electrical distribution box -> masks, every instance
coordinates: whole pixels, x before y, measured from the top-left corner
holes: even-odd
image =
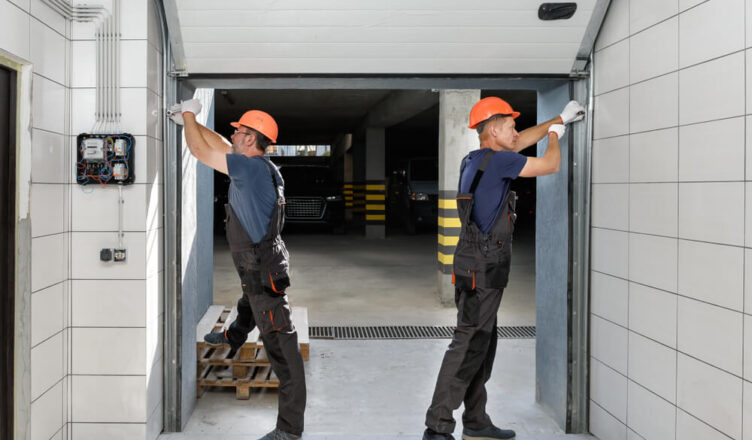
[[[80,134],[77,138],[77,152],[76,175],[77,183],[82,185],[93,184],[114,184],[127,185],[133,183],[135,179],[134,170],[134,153],[135,139],[132,135],[125,133],[119,134]]]

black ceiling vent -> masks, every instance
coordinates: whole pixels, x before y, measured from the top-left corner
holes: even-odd
[[[549,20],[557,20],[568,19],[572,17],[576,11],[577,7],[577,3],[544,3],[539,7],[538,14],[539,19],[548,21]]]

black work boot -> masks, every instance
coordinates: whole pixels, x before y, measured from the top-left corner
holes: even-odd
[[[451,434],[445,433],[438,433],[434,431],[429,428],[427,428],[424,432],[422,440],[455,440]]]
[[[228,355],[229,358],[233,358],[237,351],[238,347],[234,347],[230,342],[226,335],[227,331],[226,329],[224,332],[214,333],[209,333],[204,336],[204,340],[208,345],[216,346],[229,345],[231,349]]]
[[[480,430],[474,430],[467,428],[463,428],[462,440],[495,440],[499,439],[506,440],[515,438],[515,432],[512,430],[504,430],[492,425]]]
[[[277,428],[274,429],[274,430],[268,433],[259,440],[294,440],[301,439],[301,436],[288,433]]]

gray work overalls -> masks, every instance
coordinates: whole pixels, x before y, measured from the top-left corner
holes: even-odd
[[[472,219],[473,197],[478,184],[494,153],[490,148],[485,154],[468,193],[457,193],[457,207],[461,224],[460,237],[454,254],[453,271],[453,282],[455,286],[455,302],[458,308],[457,327],[443,360],[431,405],[427,411],[426,426],[437,433],[452,433],[456,425],[452,414],[464,401],[463,427],[479,430],[492,425],[491,419],[485,411],[487,399],[485,384],[490,377],[495,356],[497,339],[496,318],[503,291],[507,284],[511,262],[512,235],[516,218],[515,208],[516,194],[512,191],[508,192],[489,234],[484,234]],[[463,159],[460,177],[464,169],[465,159]]]
[[[273,371],[280,380],[277,428],[290,434],[301,435],[304,427],[304,413],[306,401],[305,373],[296,330],[291,320],[291,312],[285,289],[290,285],[288,270],[288,253],[280,234],[284,220],[284,186],[279,183],[273,166],[266,158],[262,158],[271,174],[277,196],[277,203],[273,211],[269,228],[265,236],[257,244],[251,241],[234,212],[230,204],[226,204],[226,233],[235,266],[241,279],[243,294],[237,305],[237,317],[225,334],[234,350],[243,345],[250,332],[257,326]]]

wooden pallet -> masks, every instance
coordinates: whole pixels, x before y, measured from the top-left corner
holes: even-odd
[[[208,332],[224,332],[234,320],[237,314],[235,307],[211,306],[197,326],[197,397],[201,397],[207,387],[235,387],[237,399],[249,399],[251,388],[279,388],[279,381],[273,373],[257,328],[252,332],[245,343],[232,358],[228,358],[230,346],[212,346],[204,342],[203,337]],[[303,360],[309,360],[310,348],[307,314],[307,308],[294,308],[291,316],[297,331]]]

